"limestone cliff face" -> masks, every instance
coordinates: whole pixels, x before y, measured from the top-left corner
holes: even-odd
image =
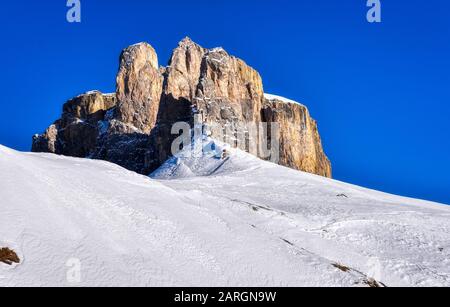
[[[165,79],[163,93],[161,98],[157,132],[154,136],[156,146],[154,155],[158,157],[156,164],[166,161],[171,155],[171,145],[175,136],[171,135],[172,125],[176,122],[183,121],[193,123],[195,115],[200,115],[202,120],[210,127],[211,136],[218,138],[222,127],[226,127],[232,142],[238,130],[242,130],[241,124],[254,123],[259,123],[264,94],[262,80],[258,72],[241,60],[231,56],[222,48],[206,49],[193,42],[188,38],[184,38],[173,52],[169,65],[165,71]],[[240,148],[245,149],[245,143],[240,143]]]
[[[310,116],[307,108],[299,104],[289,103],[274,99],[265,99],[262,79],[258,72],[239,59],[230,55],[223,48],[205,49],[188,38],[184,38],[175,49],[167,67],[159,68],[157,55],[154,49],[146,42],[128,47],[121,54],[117,81],[116,94],[104,95],[99,92],[90,92],[79,96],[64,104],[62,117],[47,129],[45,133],[34,137],[32,150],[36,152],[48,152],[65,155],[106,160],[143,174],[147,174],[156,169],[171,156],[171,143],[177,136],[171,134],[172,124],[182,121],[193,124],[195,116],[200,116],[206,127],[224,127],[231,132],[231,139],[225,139],[232,145],[247,149],[245,145],[235,143],[238,134],[247,132],[247,125],[264,123],[278,123],[280,127],[280,164],[296,169],[324,176],[331,177],[331,165],[323,150],[316,123]],[[255,138],[259,148],[261,135],[248,135],[248,139]],[[219,131],[213,128],[209,132],[213,138],[219,136]],[[260,151],[251,152],[261,157]]]
[[[192,101],[195,96],[201,73],[201,67],[204,56],[208,51],[188,38],[184,38],[179,44],[178,47],[174,50],[165,73],[164,93],[167,95],[171,95],[175,100],[179,100],[181,98]]]
[[[261,111],[264,95],[262,80],[258,72],[241,60],[231,56],[224,50],[220,48],[215,48],[207,52],[203,58],[200,77],[195,97],[193,101],[197,110],[199,111],[204,121],[208,124],[219,129],[226,127],[231,141],[239,136],[236,135],[242,130],[246,130],[245,126],[251,123],[261,123]],[[211,131],[212,137],[216,137],[220,132],[213,128]],[[237,143],[237,147],[245,150],[245,142]]]
[[[58,130],[58,125],[57,123],[50,125],[42,135],[37,134],[33,136],[32,145],[32,152],[46,152],[60,154],[61,152],[59,147]]]
[[[201,65],[206,49],[198,45],[188,38],[184,38],[174,50],[170,59],[168,66],[162,69],[164,79],[161,98],[160,97],[157,125],[151,134],[151,145],[147,153],[147,169],[156,169],[171,156],[171,145],[173,141],[177,136],[171,133],[173,124],[179,122],[184,122],[193,123],[193,102],[199,81]]]
[[[117,111],[117,120],[134,126],[145,133],[149,133],[153,128],[156,122],[159,108],[159,101],[161,96],[163,79],[158,67],[158,59],[155,51],[148,43],[141,43],[127,48],[122,52],[119,71],[117,77],[117,88],[116,90],[118,102]]]
[[[308,109],[304,106],[300,104],[288,103],[275,99],[266,99],[262,111],[262,121],[269,123],[278,123],[280,126],[280,164],[285,166],[326,177],[332,177],[331,164],[324,152],[322,146],[321,139],[319,135],[316,121],[311,118]]]

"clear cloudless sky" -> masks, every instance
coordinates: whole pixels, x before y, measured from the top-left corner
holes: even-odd
[[[232,0],[222,1],[82,0],[82,23],[70,25],[66,20],[66,0],[48,1],[8,1],[0,4],[0,51],[1,61],[0,84],[0,144],[24,151],[30,151],[32,135],[42,131],[60,116],[62,105],[68,98],[91,89],[113,93],[120,51],[128,45],[143,41],[151,43],[159,54],[160,63],[165,65],[179,40],[186,36],[206,47],[222,46],[230,53],[243,59],[262,74],[266,91],[300,101],[308,106],[314,118],[318,120],[325,150],[332,162],[336,179],[388,192],[450,204],[450,3],[446,0],[382,0],[382,24],[369,24],[366,19],[366,0]]]

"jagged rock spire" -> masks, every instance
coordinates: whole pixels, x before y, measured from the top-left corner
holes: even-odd
[[[116,92],[118,101],[117,114],[119,120],[125,123],[134,125],[136,128],[146,133],[150,133],[156,122],[162,88],[163,78],[159,70],[158,63],[158,58],[156,53],[152,46],[147,43],[140,43],[124,49],[121,55],[119,71],[117,75],[117,85]]]
[[[200,71],[203,57],[207,51],[206,49],[195,43],[188,37],[179,42],[178,47],[174,49],[167,68],[164,89],[164,93],[172,95],[174,99],[179,99],[181,98],[191,100],[194,98],[200,76]]]

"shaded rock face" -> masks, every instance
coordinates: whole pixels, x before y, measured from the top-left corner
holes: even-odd
[[[151,145],[150,140],[150,136],[128,125],[116,120],[112,120],[104,124],[108,125],[107,130],[98,137],[97,146],[90,156],[92,158],[108,161],[119,165],[129,170],[142,174],[148,174],[154,169],[149,169],[148,167],[146,155]]]
[[[164,78],[162,93],[159,104],[159,109],[157,121],[157,125],[153,130],[151,134],[151,145],[146,155],[147,167],[149,169],[155,170],[172,155],[171,146],[177,135],[173,135],[171,132],[173,125],[178,122],[185,122],[193,124],[193,100],[196,93],[201,71],[201,66],[204,55],[208,50],[198,45],[188,38],[184,38],[174,50],[170,59],[168,66],[162,70]]]
[[[195,116],[200,117],[206,127],[220,127],[208,131],[213,138],[218,138],[225,128],[232,137],[224,140],[234,146],[246,150],[248,141],[253,140],[260,149],[261,135],[246,135],[247,140],[243,143],[235,142],[238,134],[247,132],[246,126],[263,122],[279,124],[280,130],[279,142],[280,146],[279,164],[300,170],[324,176],[331,177],[331,165],[323,151],[316,123],[310,116],[306,106],[265,99],[262,79],[258,72],[239,59],[230,55],[223,48],[206,49],[185,37],[173,52],[168,67],[158,68],[158,59],[155,51],[147,42],[128,47],[121,53],[119,70],[117,76],[116,94],[104,95],[99,92],[90,92],[79,96],[64,104],[62,117],[47,129],[44,134],[34,136],[32,151],[37,152],[47,152],[71,156],[106,160],[142,174],[149,174],[171,157],[171,144],[177,136],[170,133],[175,122],[186,122],[193,126]],[[257,149],[253,154],[266,159]]]
[[[47,152],[76,157],[88,157],[97,146],[97,140],[100,132],[99,123],[104,120],[107,112],[116,105],[116,99],[114,94],[105,95],[96,91],[84,94],[70,100],[63,106],[63,110],[62,117],[49,127],[43,135],[37,135],[33,137],[32,152]]]

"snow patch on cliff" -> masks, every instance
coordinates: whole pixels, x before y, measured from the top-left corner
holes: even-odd
[[[286,103],[293,104],[295,104],[304,105],[298,102],[284,97],[271,94],[269,94],[265,93],[264,96],[266,99],[271,101],[274,100],[280,101]]]

